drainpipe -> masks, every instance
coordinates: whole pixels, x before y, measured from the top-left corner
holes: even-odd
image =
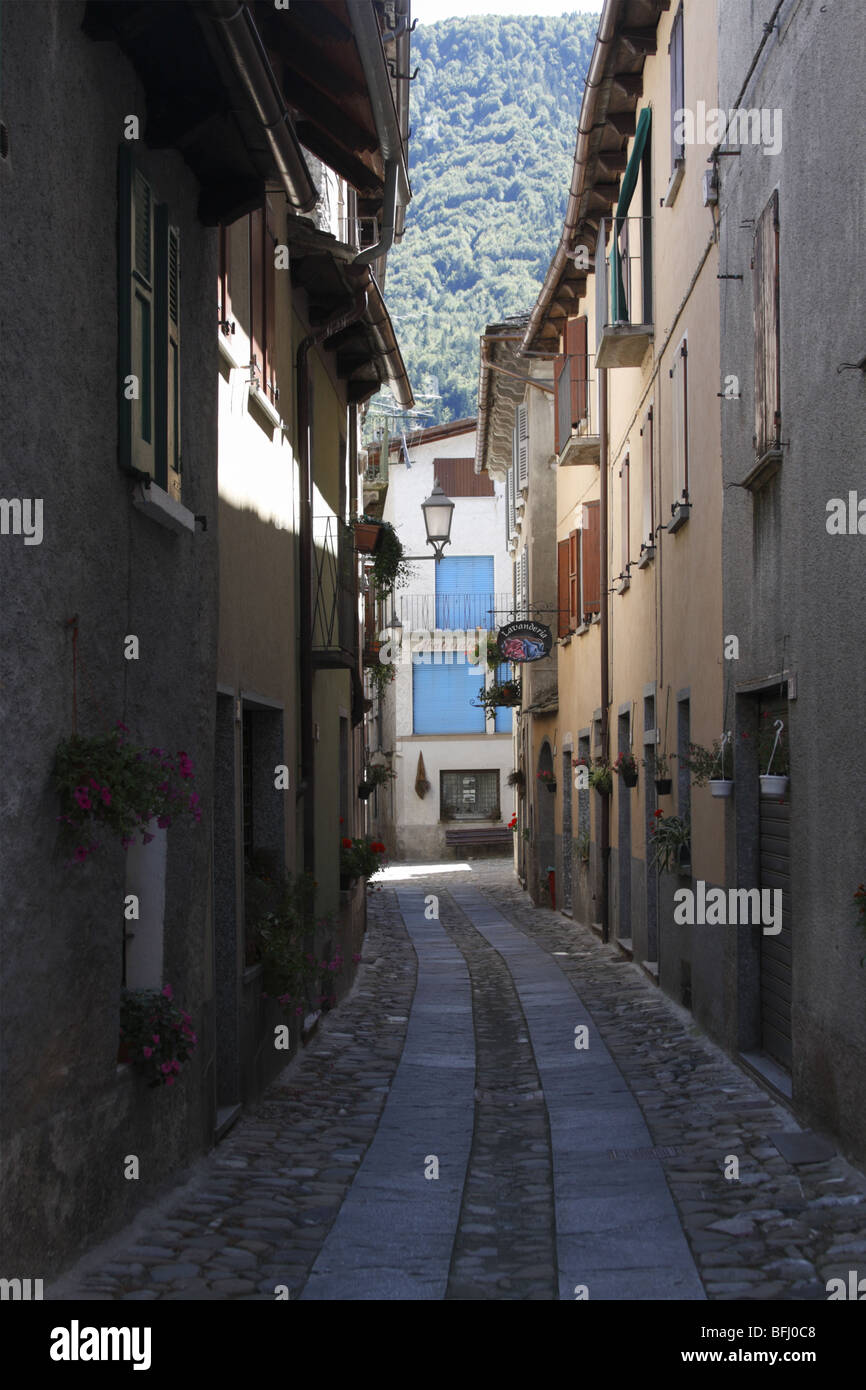
[[[316,207],[318,195],[293,128],[289,114],[252,15],[246,5],[235,0],[207,0],[204,12],[210,21],[254,110],[275,163],[280,181],[294,212],[308,213]]]
[[[361,318],[367,309],[367,291],[362,289],[357,295],[352,308],[321,325],[302,340],[296,353],[299,468],[301,483],[300,516],[300,570],[299,589],[300,611],[300,641],[299,664],[300,688],[301,778],[296,799],[303,799],[303,859],[305,872],[315,873],[315,762],[313,728],[313,691],[314,677],[312,647],[314,610],[312,509],[313,465],[310,441],[308,353],[310,349]]]
[[[380,239],[375,245],[365,249],[351,263],[357,266],[367,266],[387,254],[393,243],[396,229],[397,209],[397,194],[399,163],[395,158],[386,163],[384,194]]]
[[[601,740],[601,757],[606,760],[609,755],[609,709],[610,703],[609,680],[608,585],[608,481],[609,451],[607,397],[607,369],[598,367],[599,388],[600,464],[600,670]],[[600,915],[603,942],[609,940],[610,796],[605,794],[601,799],[601,821],[600,850],[601,860]]]

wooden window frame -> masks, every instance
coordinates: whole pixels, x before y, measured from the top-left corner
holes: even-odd
[[[620,526],[621,579],[625,580],[629,579],[630,555],[630,456],[627,452],[619,469],[621,501]]]
[[[757,460],[779,454],[781,437],[781,377],[779,257],[780,241],[779,196],[776,188],[763,209],[755,228],[752,257],[754,354],[754,447]]]
[[[159,201],[154,188],[128,147],[120,148],[118,168],[119,237],[118,260],[118,355],[120,383],[119,465],[137,476],[148,477],[176,501],[181,501],[181,394],[182,368],[181,331],[182,308],[181,235],[167,204]],[[129,376],[138,378],[138,398],[128,399],[125,385]],[[133,338],[137,325],[140,329],[137,344]]]
[[[655,547],[655,496],[654,425],[654,408],[651,404],[645,415],[641,430],[642,448],[642,532],[641,555]]]
[[[684,17],[683,4],[680,3],[672,24],[670,41],[668,47],[670,58],[671,175],[674,175],[685,160],[685,142],[680,143],[675,140],[676,111],[685,108],[684,62]]]

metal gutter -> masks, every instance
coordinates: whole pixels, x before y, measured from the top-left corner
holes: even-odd
[[[318,203],[318,195],[281,93],[253,18],[247,6],[237,0],[203,0],[202,12],[208,18],[244,89],[269,146],[280,180],[290,204],[297,213],[309,213]]]
[[[354,36],[368,88],[378,138],[386,165],[392,160],[398,163],[397,184],[399,205],[406,206],[411,198],[404,145],[390,84],[389,74],[378,23],[370,0],[346,0],[346,7],[352,22]]]

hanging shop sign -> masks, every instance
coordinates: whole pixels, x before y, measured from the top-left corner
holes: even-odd
[[[499,652],[505,662],[525,663],[543,659],[549,655],[552,649],[552,632],[549,626],[528,620],[518,620],[504,625],[499,629],[498,636]]]

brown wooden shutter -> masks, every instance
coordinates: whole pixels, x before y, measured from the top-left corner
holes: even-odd
[[[558,579],[557,588],[558,622],[557,629],[559,638],[565,636],[570,630],[569,569],[569,539],[558,542],[557,550],[557,571]]]
[[[554,411],[555,451],[557,456],[561,453],[566,441],[564,416],[565,410],[562,395],[570,391],[570,377],[568,357],[564,354],[560,354],[554,360]]]
[[[263,345],[264,351],[264,388],[272,402],[276,402],[278,395],[276,380],[276,283],[275,254],[276,238],[274,234],[271,207],[266,199],[264,213],[264,245],[263,249],[265,341]]]
[[[581,533],[581,571],[583,602],[583,617],[600,613],[600,501],[584,503],[584,526]]]
[[[778,193],[776,189],[759,219],[755,232],[752,259],[754,316],[755,444],[758,458],[779,444],[781,427],[780,404],[779,303],[779,230]]]
[[[250,326],[251,356],[255,364],[255,378],[262,390],[265,390],[265,358],[264,351],[265,333],[264,310],[264,270],[263,265],[264,217],[261,209],[257,209],[249,217],[250,283]]]
[[[435,458],[433,462],[434,474],[447,497],[489,497],[496,496],[492,478],[486,470],[479,474],[475,472],[475,461],[473,456],[464,458]]]
[[[572,415],[571,424],[573,428],[586,418],[588,366],[587,353],[587,317],[585,315],[566,321],[566,352],[570,358],[571,404]]]
[[[579,576],[580,531],[574,529],[570,534],[568,540],[568,569],[569,573],[568,586],[568,622],[570,631],[575,630],[581,624]]]

